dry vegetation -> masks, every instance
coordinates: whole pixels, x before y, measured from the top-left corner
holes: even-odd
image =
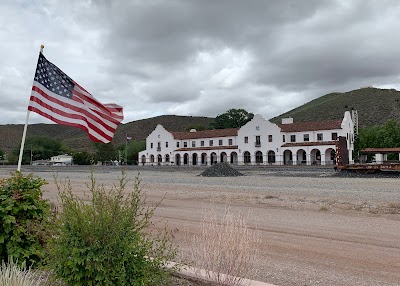
[[[239,212],[235,214],[230,206],[226,204],[222,217],[219,217],[215,205],[213,207],[204,211],[204,216],[201,225],[201,231],[199,235],[187,235],[187,241],[189,245],[187,255],[187,259],[192,262],[195,267],[195,272],[198,277],[202,277],[206,276],[209,280],[220,286],[227,285],[233,286],[244,285],[245,281],[243,277],[248,277],[253,275],[257,268],[255,256],[260,239],[258,231],[250,228],[247,223],[249,216]]]

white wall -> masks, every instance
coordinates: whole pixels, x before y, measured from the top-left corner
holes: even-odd
[[[238,144],[239,159],[239,163],[243,163],[243,153],[246,151],[250,152],[251,156],[251,164],[255,163],[255,153],[260,150],[263,154],[263,163],[265,164],[267,161],[267,152],[271,150],[275,152],[276,154],[280,153],[280,147],[282,144],[282,137],[280,133],[280,129],[277,125],[272,123],[265,119],[260,115],[256,114],[253,119],[239,129],[238,134],[237,140]],[[261,146],[257,147],[255,145],[256,140],[256,136],[260,136],[261,142]],[[272,142],[268,142],[268,135],[272,135]],[[248,137],[248,143],[245,143],[245,137]]]

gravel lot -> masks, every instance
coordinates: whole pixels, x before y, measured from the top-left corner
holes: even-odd
[[[156,202],[164,198],[162,203],[157,210],[156,217],[167,221],[170,229],[174,231],[177,243],[184,245],[185,232],[197,234],[206,208],[213,204],[222,213],[224,206],[228,201],[234,210],[251,213],[250,226],[259,230],[262,239],[257,256],[258,272],[249,278],[279,285],[400,285],[400,191],[398,175],[368,176],[338,173],[331,168],[306,166],[301,167],[237,167],[238,171],[245,175],[240,177],[199,177],[205,168],[167,167],[127,167],[127,174],[132,178],[139,173],[143,189],[147,191],[149,202]],[[32,173],[46,179],[49,183],[45,188],[45,196],[57,203],[57,195],[52,176],[56,173],[59,179],[69,178],[77,194],[81,194],[90,171],[88,167],[23,167],[23,173]],[[120,167],[95,167],[94,172],[98,182],[108,186],[121,175]],[[16,167],[2,166],[0,170],[0,178],[9,175]]]

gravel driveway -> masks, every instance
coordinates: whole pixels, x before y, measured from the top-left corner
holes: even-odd
[[[248,225],[260,231],[261,240],[257,257],[258,271],[250,278],[278,285],[400,285],[400,181],[398,175],[387,175],[379,177],[368,177],[355,175],[339,174],[331,168],[306,166],[302,167],[239,167],[238,170],[246,176],[238,177],[202,177],[198,176],[205,168],[166,167],[127,167],[127,174],[132,178],[139,173],[143,189],[147,191],[149,202],[156,202],[163,198],[162,203],[157,210],[156,217],[167,221],[170,229],[174,231],[177,243],[184,245],[185,232],[197,233],[206,208],[213,204],[222,213],[224,205],[228,202],[234,210],[252,214]],[[52,177],[55,170],[60,179],[69,178],[77,193],[85,189],[84,184],[89,174],[89,168],[83,167],[23,167],[23,172],[31,172],[47,180],[50,184],[45,186],[45,196],[56,203],[57,196]],[[98,182],[109,185],[121,175],[119,167],[96,167],[94,171]],[[0,167],[0,177],[8,176],[14,167]]]

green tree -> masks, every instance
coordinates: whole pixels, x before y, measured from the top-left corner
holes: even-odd
[[[53,156],[60,155],[58,154],[68,153],[68,149],[60,140],[47,137],[40,136],[28,137],[25,142],[22,160],[22,164],[28,164],[31,160],[46,160]],[[9,160],[12,164],[17,162],[20,150],[20,144],[12,150],[12,156],[10,156]]]
[[[85,151],[83,152],[78,152],[73,154],[73,160],[74,164],[81,165],[89,165],[93,162],[94,156],[94,155],[89,153]]]
[[[4,153],[2,149],[0,149],[0,160],[4,160]]]
[[[213,125],[214,128],[217,129],[234,128],[238,128],[242,126],[248,122],[254,117],[254,113],[250,113],[243,109],[230,109],[224,113],[217,116]]]
[[[130,164],[137,164],[138,160],[138,153],[146,149],[146,144],[145,140],[141,140],[143,141],[132,141],[126,145],[120,145],[118,149],[121,156],[121,159],[124,160],[125,156],[125,149],[127,146],[127,163]]]
[[[95,157],[95,161],[107,162],[108,161],[114,160],[117,158],[116,151],[112,142],[106,144],[100,143],[94,143],[96,152]]]
[[[376,126],[365,128],[360,129],[358,138],[356,142],[356,153],[360,152],[363,148],[391,148],[400,147],[400,122],[393,120],[388,120],[384,125],[380,126]]]

